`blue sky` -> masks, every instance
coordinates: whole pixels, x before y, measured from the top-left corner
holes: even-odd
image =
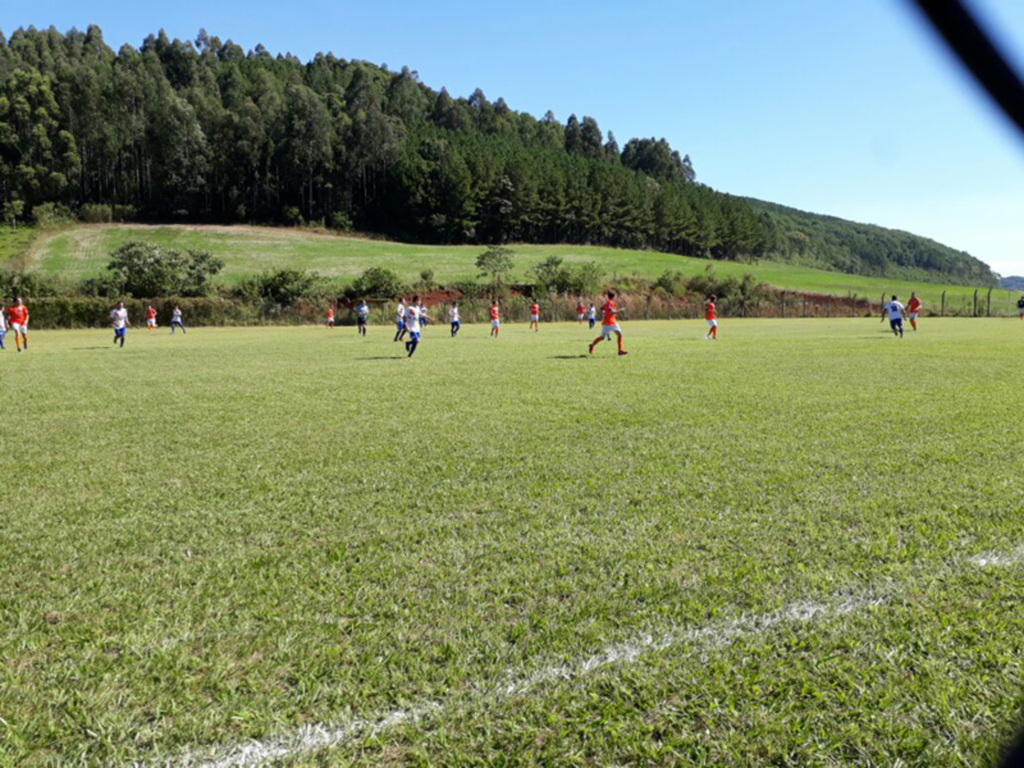
[[[513,108],[540,115],[550,108],[563,122],[571,113],[592,115],[623,144],[632,136],[663,136],[692,158],[700,180],[722,190],[919,233],[973,253],[1004,274],[1024,274],[1024,142],[947,53],[907,1],[899,0],[771,0],[682,0],[659,2],[433,0],[429,2],[316,0],[287,4],[274,0],[80,3],[67,0],[36,0],[31,3],[5,3],[0,12],[0,29],[8,34],[20,25],[67,28],[99,24],[109,45],[139,44],[147,33],[163,28],[171,36],[194,39],[199,28],[248,48],[262,42],[272,52],[291,52],[305,60],[318,51],[416,69],[426,84],[465,96],[478,86],[493,100],[502,95]],[[1024,70],[1024,3],[1014,0],[973,0],[1019,68]]]

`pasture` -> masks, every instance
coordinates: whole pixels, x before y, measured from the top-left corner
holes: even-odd
[[[474,263],[484,245],[444,246],[412,244],[339,236],[298,229],[234,226],[77,225],[64,229],[40,232],[31,246],[23,249],[27,256],[18,260],[19,265],[76,281],[103,273],[112,251],[130,240],[146,240],[170,248],[208,250],[225,261],[225,269],[217,281],[229,285],[260,271],[290,268],[314,271],[347,285],[371,265],[391,269],[409,283],[419,279],[421,271],[430,269],[441,283],[478,278]],[[914,280],[858,276],[792,264],[763,261],[752,263],[710,261],[651,251],[580,245],[511,245],[516,254],[513,280],[530,281],[529,268],[552,255],[571,263],[596,261],[610,281],[632,274],[650,280],[671,269],[690,277],[712,265],[719,274],[739,278],[750,272],[760,281],[787,290],[845,297],[853,294],[877,302],[883,294],[898,293],[904,300],[916,289],[928,312],[938,312],[942,291],[946,291],[947,310],[963,313],[972,307],[974,287],[945,285]],[[1017,293],[995,289],[992,295],[993,313],[1014,313]],[[979,293],[984,309],[985,289]]]
[[[1016,320],[928,320],[899,342],[876,319],[724,321],[719,342],[704,342],[704,323],[623,321],[627,358],[604,343],[588,358],[590,331],[573,324],[506,327],[495,341],[484,325],[467,325],[454,341],[444,326],[429,326],[415,358],[406,360],[388,327],[373,326],[364,340],[351,328],[192,329],[185,337],[134,329],[120,351],[107,331],[33,332],[28,353],[0,352],[4,481],[0,489],[0,764],[399,764],[845,764],[974,765],[991,762],[1024,719],[1024,436],[1024,323]]]

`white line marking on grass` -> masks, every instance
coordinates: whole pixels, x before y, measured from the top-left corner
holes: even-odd
[[[754,636],[786,623],[804,623],[846,616],[867,607],[885,604],[904,585],[889,583],[871,592],[838,594],[824,600],[795,602],[773,612],[721,621],[697,628],[674,628],[659,634],[646,634],[629,641],[610,644],[593,655],[564,663],[541,668],[523,676],[505,675],[503,680],[471,690],[466,697],[471,699],[496,701],[525,695],[550,682],[575,680],[608,666],[634,663],[643,655],[676,647],[690,647],[695,650],[722,647],[741,637]],[[357,718],[333,723],[304,725],[265,740],[254,740],[226,748],[192,749],[180,757],[164,760],[166,765],[211,768],[238,768],[309,754],[340,745],[357,738],[366,738],[405,724],[414,724],[442,710],[447,702],[426,702],[366,719]],[[983,553],[966,559],[967,563],[980,567],[1009,566],[1024,562],[1023,544],[1012,551]]]
[[[1023,545],[1010,552],[993,552],[983,553],[969,558],[969,562],[980,567],[1009,567],[1024,562],[1024,545]]]

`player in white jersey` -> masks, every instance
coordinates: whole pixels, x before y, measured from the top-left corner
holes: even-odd
[[[902,338],[904,334],[903,325],[903,319],[906,314],[904,305],[898,301],[896,295],[892,295],[891,301],[886,304],[883,309],[888,316],[892,332],[898,337]],[[885,314],[883,314],[883,322],[885,318]]]
[[[171,331],[172,335],[174,334],[176,329],[180,328],[183,334],[187,333],[186,329],[183,323],[182,314],[182,310],[177,306],[175,306],[172,312]]]
[[[401,299],[399,299],[396,309],[396,333],[393,341],[397,342],[404,336],[407,330],[405,321],[406,317],[406,307]]]
[[[118,306],[113,310],[110,315],[115,335],[114,342],[116,345],[119,341],[122,349],[125,343],[127,327],[131,325],[128,316],[128,312],[123,302],[119,302]]]
[[[407,351],[407,357],[412,357],[419,343],[421,336],[419,297],[417,295],[406,309],[404,321],[405,327],[409,334],[409,339],[405,344]]]
[[[454,338],[457,334],[461,327],[458,303],[453,301],[448,311],[451,329],[451,337]]]
[[[587,311],[588,320],[589,328],[592,329],[596,326],[596,319],[597,311],[594,303],[591,303]]]

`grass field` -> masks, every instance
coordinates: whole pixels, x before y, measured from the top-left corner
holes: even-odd
[[[702,342],[703,323],[626,323],[628,358],[603,345],[586,358],[587,331],[574,325],[508,328],[493,342],[484,325],[466,326],[457,340],[431,327],[414,359],[404,359],[385,327],[360,340],[352,328],[195,329],[186,337],[131,331],[125,350],[114,350],[107,331],[37,332],[27,353],[2,352],[4,476],[0,497],[0,764],[288,764],[629,764],[976,765],[990,762],[1024,717],[1024,454],[1020,419],[1024,373],[1024,322],[936,319],[899,342],[874,320],[730,321],[718,342]]]
[[[281,228],[108,225],[77,227],[41,235],[31,250],[30,263],[40,269],[76,280],[103,272],[111,251],[129,240],[142,239],[181,249],[206,249],[224,259],[227,265],[220,279],[229,285],[254,272],[287,267],[312,270],[348,283],[369,266],[389,267],[411,283],[425,269],[432,269],[440,282],[476,279],[475,258],[484,249],[480,246],[431,246],[342,237]],[[662,253],[591,246],[541,245],[516,245],[516,279],[527,280],[529,267],[554,254],[569,262],[598,261],[609,277],[631,275],[653,279],[669,268],[692,276],[713,263],[718,273],[739,277],[750,271],[760,280],[780,288],[846,297],[851,293],[876,300],[884,293],[896,293],[905,298],[915,289],[926,304],[937,311],[943,290],[947,291],[947,306],[962,309],[972,305],[974,288],[849,275],[787,264],[712,262]],[[1009,312],[1018,295],[1003,291],[993,291],[994,308]]]

